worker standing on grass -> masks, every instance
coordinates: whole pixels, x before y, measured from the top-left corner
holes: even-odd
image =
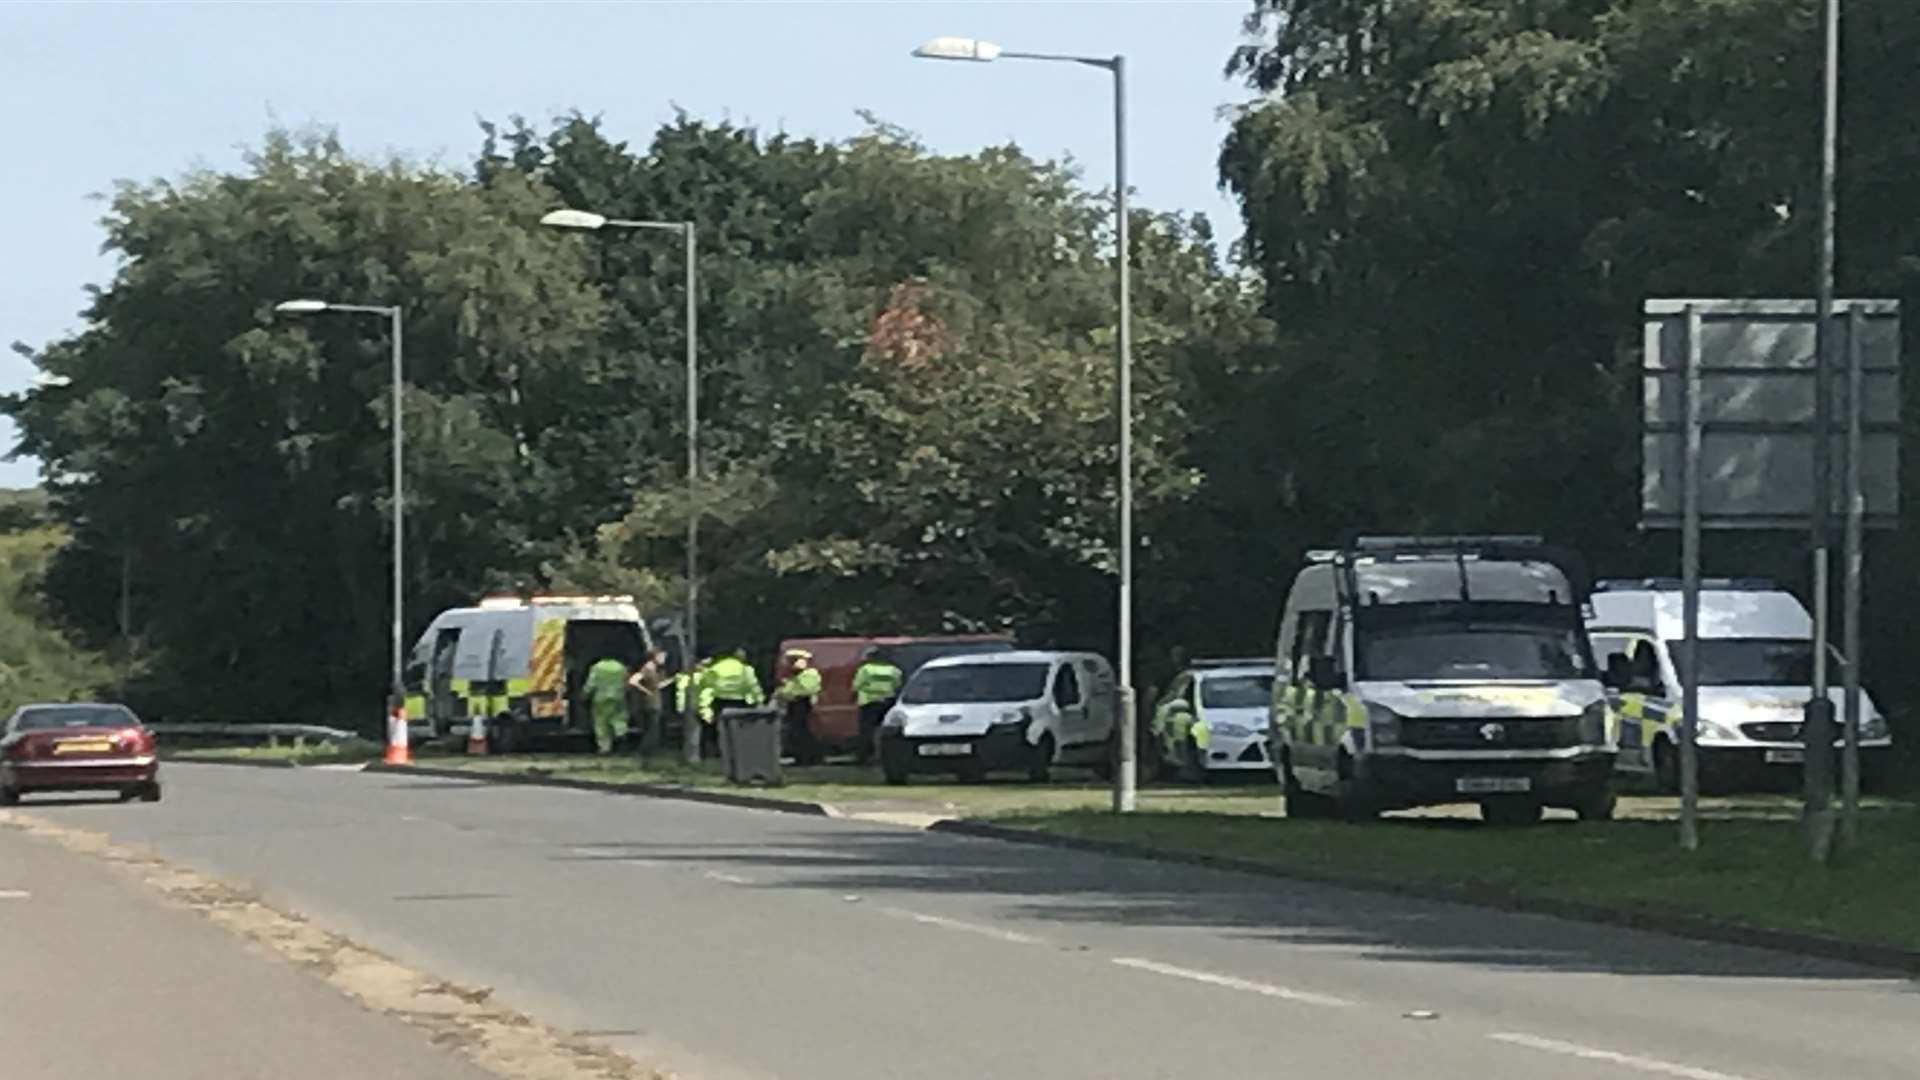
[[[764,704],[765,698],[758,676],[746,661],[747,651],[743,646],[712,659],[707,665],[701,684],[702,710],[712,717],[725,710],[750,708]],[[710,721],[703,734],[703,745],[717,745],[717,734]]]
[[[785,747],[799,765],[817,764],[822,756],[819,747],[812,734],[809,723],[814,703],[821,693],[822,683],[819,671],[811,666],[812,654],[805,649],[788,649],[784,657],[789,674],[777,686],[775,697],[785,708]]]
[[[869,764],[873,757],[878,730],[887,712],[898,695],[903,678],[902,670],[875,646],[865,650],[861,664],[852,677],[852,689],[858,712],[858,743],[855,756],[860,764]]]
[[[712,659],[702,659],[690,669],[683,669],[673,678],[675,710],[684,722],[683,738],[697,738],[710,745],[712,740],[704,733],[711,730],[714,721],[711,693],[706,677]]]
[[[651,745],[657,743],[661,726],[661,715],[663,703],[665,652],[654,648],[628,678],[629,699],[633,716],[635,754],[643,758]]]
[[[588,671],[582,687],[590,708],[597,752],[603,756],[611,753],[616,743],[626,736],[628,728],[628,668],[619,659],[609,656],[594,663]]]

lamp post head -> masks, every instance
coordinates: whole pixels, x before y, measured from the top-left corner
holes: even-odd
[[[604,215],[575,209],[558,209],[545,214],[540,220],[540,224],[549,227],[591,231],[603,228],[608,220]]]
[[[981,62],[990,62],[999,57],[1003,51],[1000,45],[978,39],[948,36],[943,36],[930,39],[914,49],[912,55],[918,58]]]
[[[324,301],[308,299],[296,299],[281,302],[275,305],[274,311],[281,313],[298,314],[324,312],[330,305]]]

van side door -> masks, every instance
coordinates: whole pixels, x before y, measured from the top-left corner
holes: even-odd
[[[1056,718],[1055,744],[1062,750],[1085,740],[1088,723],[1088,712],[1078,667],[1071,659],[1063,659],[1055,668],[1051,690],[1052,705]]]
[[[461,623],[453,623],[437,629],[432,645],[427,672],[427,715],[435,734],[444,733],[453,721],[464,718],[464,697],[455,695],[453,686],[455,665],[463,629]]]

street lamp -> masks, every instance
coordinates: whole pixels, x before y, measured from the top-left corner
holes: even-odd
[[[689,508],[686,533],[685,656],[683,663],[689,672],[698,658],[698,525],[701,514],[698,445],[699,417],[697,351],[697,294],[698,288],[696,227],[692,221],[677,222],[613,219],[601,214],[575,209],[556,209],[542,216],[540,224],[548,227],[594,232],[609,228],[677,232],[684,237],[686,349],[685,361],[686,467]],[[689,711],[683,741],[686,761],[697,764],[700,756],[697,695],[690,687],[685,699]]]
[[[295,299],[276,303],[274,311],[284,314],[312,314],[332,311],[387,316],[390,320],[392,418],[391,423],[392,513],[391,684],[392,706],[404,701],[404,653],[403,632],[404,610],[404,499],[402,455],[404,442],[403,389],[403,341],[402,312],[399,306],[345,304],[309,299]]]
[[[1136,802],[1136,732],[1132,660],[1132,512],[1133,508],[1129,267],[1130,257],[1126,169],[1125,56],[1102,57],[1006,51],[996,43],[964,37],[935,37],[912,51],[916,58],[974,62],[1014,59],[1078,64],[1108,70],[1113,77],[1118,318],[1117,347],[1119,481],[1119,575],[1118,604],[1119,760],[1114,774],[1113,807],[1116,812],[1133,812]]]

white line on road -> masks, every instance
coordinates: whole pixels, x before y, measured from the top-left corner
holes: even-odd
[[[705,872],[706,877],[712,880],[735,885],[749,885],[753,882],[748,878],[723,872],[710,870]]]
[[[1682,1078],[1686,1080],[1743,1080],[1743,1078],[1722,1072],[1574,1044],[1520,1033],[1495,1033],[1488,1035],[1491,1040],[1586,1060],[1604,1062],[1649,1073]]]
[[[0,890],[0,900],[24,900],[30,897],[29,891],[23,890]]]
[[[1044,944],[1043,939],[1014,931],[928,914],[890,907],[880,907],[875,909],[884,914],[946,929],[971,933],[1010,943],[1028,945]]]
[[[1334,1007],[1352,1007],[1355,1002],[1332,996],[1304,991],[1207,972],[1173,966],[1142,958],[1122,957],[1112,959],[1117,965],[1298,1003]]]

